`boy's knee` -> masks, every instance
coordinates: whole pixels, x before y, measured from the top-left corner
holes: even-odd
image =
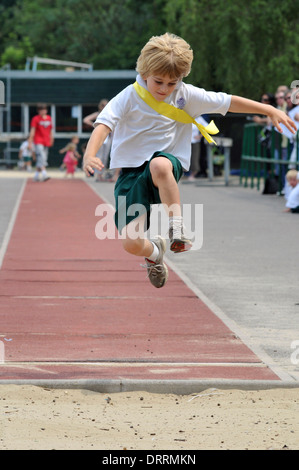
[[[144,246],[144,240],[143,240],[139,238],[134,239],[128,238],[126,238],[122,240],[122,243],[124,250],[131,254],[139,255],[140,252],[141,254]]]
[[[150,170],[153,180],[164,178],[172,174],[172,164],[170,160],[164,157],[157,157],[150,161]]]

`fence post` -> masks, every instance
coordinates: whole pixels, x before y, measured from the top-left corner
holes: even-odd
[[[299,147],[298,143],[299,139],[298,131],[293,143],[288,142],[288,147],[282,147],[283,140],[281,134],[274,129],[272,129],[268,136],[266,134],[262,143],[263,136],[261,132],[263,128],[259,125],[255,124],[246,124],[244,128],[241,162],[240,182],[244,187],[248,187],[248,179],[250,176],[251,182],[251,188],[257,187],[258,191],[260,188],[260,181],[263,174],[264,183],[268,177],[274,177],[278,179],[279,185],[278,190],[281,191],[285,183],[285,175],[291,162],[298,169],[299,165]],[[295,146],[295,150],[296,154],[295,161],[290,161],[292,150],[292,145]]]

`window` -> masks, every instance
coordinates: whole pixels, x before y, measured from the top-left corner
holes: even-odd
[[[78,106],[62,106],[58,105],[56,108],[56,133],[78,133]]]
[[[10,127],[9,132],[19,133],[23,132],[23,122],[22,109],[21,105],[12,105],[10,109]],[[8,131],[7,126],[7,111],[3,110],[2,119],[2,132],[6,132]]]

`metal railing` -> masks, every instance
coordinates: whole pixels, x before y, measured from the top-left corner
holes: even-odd
[[[58,66],[75,68],[79,68],[82,70],[92,71],[93,69],[93,65],[91,64],[77,62],[71,61],[60,60],[48,58],[44,58],[35,56],[33,58],[29,57],[27,57],[25,68],[25,70],[29,71],[32,63],[32,71],[37,71],[38,67],[38,64],[42,64]]]
[[[244,126],[243,143],[241,159],[240,184],[246,187],[250,186],[252,188],[256,187],[259,190],[262,181],[266,182],[266,178],[276,178],[278,182],[279,192],[283,189],[285,182],[285,176],[290,166],[291,167],[298,169],[299,165],[299,133],[295,136],[292,142],[273,129],[268,131],[263,126],[252,123]],[[294,147],[295,150],[296,161],[291,161],[290,158]]]

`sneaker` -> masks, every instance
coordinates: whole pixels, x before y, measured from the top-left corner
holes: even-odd
[[[157,237],[154,242],[159,250],[159,256],[155,262],[145,258],[146,265],[142,265],[147,268],[148,277],[153,286],[160,288],[164,286],[167,281],[168,277],[168,271],[167,267],[163,261],[163,256],[166,250],[166,244],[165,240],[161,237]]]
[[[45,182],[51,179],[50,178],[49,176],[45,176],[42,181]]]
[[[183,225],[181,228],[181,233],[179,237],[174,237],[173,235],[174,231],[173,227],[169,227],[170,250],[176,253],[184,252],[190,250],[192,246],[192,241],[186,237],[185,236],[183,232]]]

